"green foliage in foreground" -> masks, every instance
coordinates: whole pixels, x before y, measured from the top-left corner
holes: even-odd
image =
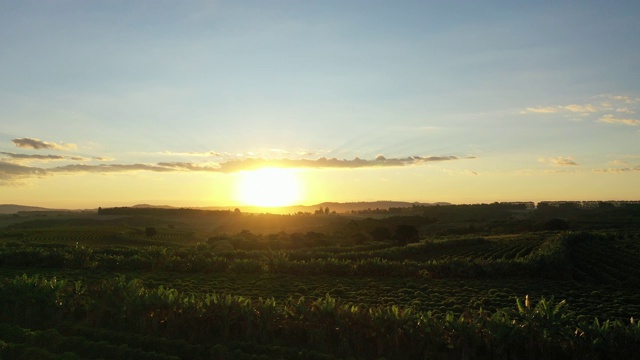
[[[244,297],[214,293],[198,295],[183,293],[163,287],[147,290],[139,280],[128,280],[121,276],[88,286],[51,279],[23,276],[12,279],[0,278],[0,324],[0,357],[76,359],[96,357],[143,358],[304,358],[309,359],[354,357],[359,358],[418,359],[425,358],[460,359],[464,358],[627,359],[640,359],[640,324],[636,321],[576,321],[563,302],[542,299],[536,304],[517,302],[517,308],[490,312],[479,309],[468,310],[458,317],[450,313],[440,316],[395,306],[357,306],[328,296],[314,300],[300,298],[277,302],[273,298],[253,300]],[[21,327],[39,329],[32,332]],[[103,351],[100,356],[90,351]]]

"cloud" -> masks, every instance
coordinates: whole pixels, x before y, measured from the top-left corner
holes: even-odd
[[[95,160],[100,161],[113,161],[114,159],[110,157],[94,157],[91,159]]]
[[[590,104],[581,105],[575,104],[570,104],[572,105],[561,106],[561,108],[570,112],[575,113],[592,113],[600,111],[594,105]]]
[[[616,95],[608,95],[611,99],[619,101],[625,103],[633,103],[634,101],[634,99],[628,96]]]
[[[197,152],[179,152],[167,151],[163,151],[161,152],[154,153],[152,154],[157,154],[171,156],[185,156],[206,157],[217,157],[221,156],[221,154],[217,152],[213,151]]]
[[[17,139],[12,139],[12,142],[18,147],[23,148],[27,148],[39,150],[43,149],[58,150],[69,150],[77,148],[77,145],[69,143],[70,144],[59,144],[48,142],[33,138],[19,138]]]
[[[54,160],[63,160],[67,158],[65,156],[55,155],[49,155],[27,154],[21,154],[6,152],[0,152],[0,154],[6,155],[13,159],[24,160],[41,160],[45,161]]]
[[[553,158],[542,158],[538,160],[539,162],[544,163],[551,163],[558,166],[575,166],[580,165],[574,161],[572,157],[555,157]]]
[[[629,126],[639,126],[640,124],[640,120],[636,119],[624,118],[619,118],[615,116],[610,114],[606,114],[599,119],[600,122],[615,124],[621,124]]]
[[[520,112],[524,114],[529,113],[541,113],[543,114],[556,113],[560,112],[560,109],[555,107],[528,107],[524,110]]]
[[[576,173],[576,171],[575,170],[559,169],[554,169],[550,170],[544,170],[543,173],[552,174],[557,174],[572,173]]]
[[[595,105],[589,104],[580,105],[578,104],[572,104],[568,105],[561,105],[549,107],[528,107],[521,111],[522,114],[533,113],[543,114],[564,113],[568,112],[571,113],[585,114],[594,113],[601,111]]]
[[[621,166],[629,165],[627,164],[629,163],[623,160],[614,160],[609,162],[610,165]]]
[[[214,166],[198,164],[191,163],[185,162],[162,162],[157,164],[157,166],[177,170],[199,171],[218,172],[219,170],[219,166]]]
[[[0,161],[0,185],[10,185],[21,179],[27,178],[40,177],[46,175],[46,171],[42,169],[38,168],[31,167]]]
[[[403,158],[386,158],[379,154],[375,159],[371,160],[362,159],[357,157],[351,160],[333,158],[329,159],[322,157],[316,160],[302,159],[285,159],[271,160],[256,158],[252,158],[240,160],[232,160],[220,164],[219,172],[228,173],[265,167],[300,168],[354,168],[377,167],[398,167],[410,165],[416,165],[431,162],[458,160],[460,158],[453,156],[430,156],[426,157],[418,156],[414,156]]]
[[[404,158],[388,158],[381,155],[372,160],[357,158],[350,160],[345,160],[321,158],[315,160],[303,159],[280,159],[272,160],[257,158],[252,158],[237,160],[232,160],[221,163],[202,164],[186,162],[160,162],[156,164],[72,164],[48,168],[28,167],[5,162],[0,162],[4,166],[0,170],[0,183],[7,182],[19,178],[60,174],[89,173],[96,173],[101,174],[142,171],[159,172],[183,172],[187,171],[204,172],[233,173],[241,171],[257,169],[267,167],[292,168],[356,168],[379,167],[397,167],[423,164],[433,162],[460,160],[461,158],[454,156],[412,156]],[[474,157],[467,157],[463,159],[474,159]]]
[[[145,164],[100,164],[96,165],[78,164],[72,164],[63,166],[44,169],[47,173],[111,173],[122,172],[141,171],[164,172],[168,172],[175,171],[170,168],[162,166]]]
[[[640,99],[633,98],[628,96],[604,94],[595,97],[598,103],[587,103],[579,104],[575,103],[566,105],[542,106],[534,107],[527,107],[519,113],[522,114],[561,114],[568,117],[572,117],[579,116],[580,118],[591,117],[599,122],[625,124],[623,125],[635,126],[640,125],[640,120],[627,118],[618,118],[616,114],[634,114],[640,111]]]
[[[86,161],[90,159],[86,158],[77,156],[48,155],[32,154],[22,154],[7,152],[0,152],[0,154],[8,156],[12,159],[18,160],[25,160],[48,161],[67,160],[78,161]]]
[[[597,169],[593,170],[594,172],[605,173],[619,173],[636,172],[640,172],[640,166],[637,166],[632,168],[628,167],[622,168],[615,168]]]

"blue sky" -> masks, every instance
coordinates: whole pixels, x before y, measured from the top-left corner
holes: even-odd
[[[640,4],[634,1],[544,2],[316,1],[0,1],[0,192],[6,201],[50,205],[67,200],[45,194],[70,192],[85,185],[87,193],[64,206],[84,206],[105,202],[166,201],[188,205],[219,205],[234,201],[221,190],[203,199],[189,193],[176,192],[175,198],[165,196],[173,184],[190,180],[201,193],[209,186],[222,189],[233,185],[233,175],[218,169],[252,158],[281,161],[278,165],[306,170],[302,178],[325,179],[309,186],[311,195],[301,201],[333,200],[348,201],[380,199],[465,202],[503,200],[571,199],[580,197],[638,199],[640,192],[632,186],[640,180],[640,23]],[[37,149],[21,139],[37,140],[52,146]],[[323,157],[343,161],[328,167],[315,160]],[[90,194],[91,187],[105,188],[106,198]],[[531,193],[513,185],[514,181],[532,184]],[[158,183],[157,188],[144,184],[150,177]],[[369,162],[357,166],[355,157]],[[364,181],[371,187],[349,184]]]

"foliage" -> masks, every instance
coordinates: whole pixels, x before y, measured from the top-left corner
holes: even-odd
[[[524,304],[518,300],[516,310],[507,309],[491,312],[469,309],[459,316],[449,313],[439,316],[396,306],[358,306],[327,295],[318,299],[292,298],[280,303],[271,298],[254,300],[238,296],[215,293],[198,295],[183,293],[164,287],[148,289],[140,281],[118,277],[107,280],[90,289],[83,301],[87,311],[81,319],[73,317],[69,305],[77,306],[78,293],[64,284],[39,278],[21,277],[3,281],[3,303],[19,303],[36,296],[37,301],[30,303],[30,308],[41,320],[35,332],[21,328],[33,320],[27,316],[14,316],[14,309],[3,308],[0,314],[5,320],[0,332],[4,346],[0,347],[0,353],[8,356],[29,351],[42,353],[53,359],[53,354],[72,353],[88,358],[97,351],[119,358],[197,358],[208,352],[224,351],[219,344],[242,343],[276,351],[275,346],[309,351],[318,356],[323,352],[327,356],[369,358],[382,357],[400,359],[427,358],[548,358],[552,359],[613,358],[639,358],[640,327],[636,321],[575,321],[564,302],[541,299],[533,306],[527,298]],[[120,346],[94,341],[101,331],[104,337],[123,340]],[[71,325],[66,320],[80,321],[91,325],[91,330]],[[175,347],[148,345],[166,341],[162,339],[174,339],[167,342]],[[177,349],[183,349],[184,353],[176,354]]]

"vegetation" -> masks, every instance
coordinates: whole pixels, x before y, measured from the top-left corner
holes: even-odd
[[[404,208],[386,213],[339,215],[323,209],[322,214],[278,215],[180,209],[101,209],[102,215],[47,214],[25,213],[0,219],[6,223],[0,230],[0,358],[53,359],[113,358],[160,359],[299,359],[540,358],[563,359],[640,358],[640,293],[640,230],[633,203],[588,205],[546,204],[536,209],[526,203]]]

